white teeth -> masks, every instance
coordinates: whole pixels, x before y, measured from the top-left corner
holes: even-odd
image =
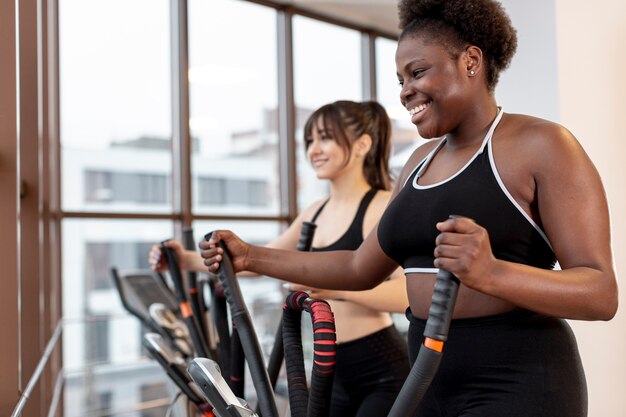
[[[432,102],[428,101],[430,102],[424,103],[409,110],[411,116],[416,114],[424,110],[429,107]]]

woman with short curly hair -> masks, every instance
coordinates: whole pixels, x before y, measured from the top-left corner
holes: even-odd
[[[219,239],[225,241],[236,266],[314,286],[351,289],[371,288],[399,264],[407,277],[410,358],[415,360],[428,314],[436,272],[441,268],[454,274],[462,282],[440,368],[417,411],[419,417],[461,416],[492,417],[532,416],[577,417],[587,416],[587,395],[585,378],[574,335],[565,319],[610,320],[617,311],[617,286],[612,257],[608,208],[600,175],[575,137],[561,125],[531,116],[506,113],[496,102],[494,92],[500,72],[508,66],[517,46],[516,33],[500,3],[492,0],[400,0],[401,35],[395,55],[401,101],[421,136],[432,140],[417,149],[409,159],[396,182],[391,201],[376,228],[356,251],[292,255],[247,245],[230,232],[214,232],[212,241],[201,244],[206,265],[213,271],[219,266],[222,251],[214,246]],[[338,277],[359,277],[339,282]]]

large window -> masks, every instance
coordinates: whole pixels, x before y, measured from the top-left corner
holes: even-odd
[[[63,334],[66,407],[66,416],[90,415],[103,405],[101,398],[107,397],[106,406],[112,408],[129,407],[141,401],[140,384],[144,382],[166,381],[166,377],[157,365],[142,358],[141,340],[144,329],[136,318],[128,315],[122,307],[119,296],[115,289],[111,272],[112,266],[122,271],[135,271],[147,268],[147,253],[152,244],[171,235],[172,222],[160,220],[65,219],[63,223],[63,312],[65,324]],[[109,415],[106,407],[96,415]]]
[[[189,65],[190,131],[193,142],[198,144],[193,148],[192,173],[194,179],[193,208],[200,214],[251,214],[276,216],[280,214],[278,143],[276,13],[273,9],[246,2],[227,0],[189,0]]]
[[[148,402],[154,415],[161,415],[169,400],[163,389],[167,378],[140,346],[144,327],[124,310],[112,281],[111,267],[124,271],[147,270],[150,246],[175,235],[183,227],[194,226],[197,242],[207,231],[228,227],[250,242],[264,244],[277,237],[301,208],[327,193],[327,185],[318,180],[306,160],[302,144],[302,127],[310,113],[323,104],[340,99],[364,100],[363,89],[363,33],[355,28],[283,10],[282,6],[237,0],[181,0],[186,15],[169,0],[59,0],[59,52],[60,82],[62,247],[64,336],[65,415],[128,415],[136,404]],[[278,280],[262,277],[240,281],[263,349],[269,355],[285,291]],[[394,42],[387,39],[375,45],[381,66],[393,65]],[[387,69],[377,74],[383,104],[387,105],[386,87],[396,90],[393,72],[389,83]],[[280,50],[290,43],[294,47],[291,62],[278,60]],[[291,39],[284,39],[279,29],[283,17],[291,22]],[[293,87],[293,96],[280,95],[278,90],[291,82]],[[294,132],[284,131],[285,120],[295,120]],[[405,138],[401,122],[396,122],[396,136]],[[286,177],[295,162],[297,181]],[[174,76],[178,67],[189,70],[182,78]],[[188,46],[179,55],[171,45]],[[278,78],[278,74],[293,74],[289,80]],[[294,139],[296,146],[284,146]]]
[[[168,0],[59,0],[60,81],[62,168],[62,208],[68,211],[125,211],[142,212],[169,211],[171,206],[171,193],[169,189],[171,169],[170,29]]]

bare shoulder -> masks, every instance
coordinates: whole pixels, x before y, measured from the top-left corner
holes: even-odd
[[[306,208],[303,212],[312,212],[310,213],[317,211],[328,199],[328,195],[324,197],[320,198],[315,201]]]
[[[378,190],[368,208],[368,212],[370,210],[376,212],[382,212],[388,204],[392,194],[391,190]]]
[[[317,211],[328,199],[328,197],[324,197],[317,200],[301,211],[298,217],[301,221],[309,221]]]
[[[510,166],[518,166],[533,175],[567,168],[568,164],[587,161],[587,155],[578,141],[570,131],[560,124],[532,116],[516,114],[507,114],[501,127],[494,135],[494,153],[496,158]]]
[[[506,142],[521,148],[528,148],[533,151],[538,155],[545,155],[546,152],[567,150],[569,148],[580,148],[580,145],[572,133],[566,128],[558,123],[532,116],[515,114],[511,114],[506,116],[506,122],[503,127],[501,136]]]
[[[392,192],[387,190],[378,190],[376,194],[370,203],[366,211],[363,223],[363,231],[365,236],[373,228],[380,219],[390,199]]]

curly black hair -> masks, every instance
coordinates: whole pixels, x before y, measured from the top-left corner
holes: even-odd
[[[481,49],[487,65],[486,78],[488,88],[493,91],[498,81],[500,72],[508,67],[517,47],[517,38],[516,31],[501,4],[494,0],[400,0],[398,4],[401,34],[400,40],[409,35],[421,34],[442,43],[449,51],[453,57],[457,57],[468,45],[475,45]]]

